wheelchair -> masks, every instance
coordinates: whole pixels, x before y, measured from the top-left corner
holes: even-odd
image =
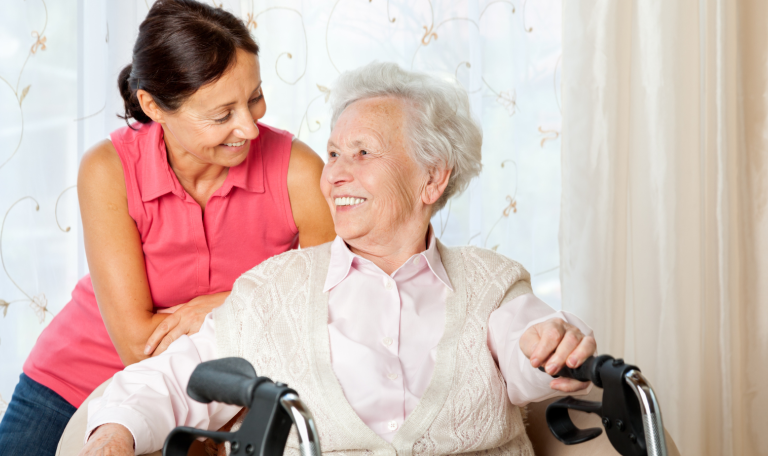
[[[296,426],[301,456],[321,456],[321,443],[311,413],[303,403],[298,394],[287,385],[273,382],[265,377],[259,377],[249,362],[240,358],[225,358],[200,364],[194,371],[189,383],[187,392],[192,399],[204,403],[215,401],[247,407],[248,411],[239,429],[233,432],[210,431],[186,427],[176,427],[167,438],[162,452],[163,456],[186,456],[192,443],[199,438],[208,438],[219,444],[228,442],[231,455],[282,456],[291,427]],[[599,437],[604,430],[613,448],[622,456],[669,456],[660,407],[651,385],[638,368],[607,355],[590,358],[577,369],[564,368],[555,377],[566,377],[590,382],[603,390],[601,402],[587,401],[566,397],[548,405],[546,411],[546,422],[553,436],[566,445],[577,445]],[[602,428],[579,429],[572,421],[568,410],[597,414],[601,418]]]

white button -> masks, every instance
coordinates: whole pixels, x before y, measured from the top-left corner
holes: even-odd
[[[392,290],[394,286],[393,280],[385,279],[385,288],[388,290]]]
[[[397,430],[398,426],[397,422],[393,420],[389,422],[387,426],[390,431],[394,431]]]
[[[382,342],[385,346],[389,346],[393,343],[393,339],[388,337],[387,337],[383,339]]]
[[[387,376],[390,380],[394,380],[398,378],[398,374],[394,373],[391,373],[387,374]]]
[[[413,264],[415,265],[419,265],[421,258],[420,254],[413,259]]]

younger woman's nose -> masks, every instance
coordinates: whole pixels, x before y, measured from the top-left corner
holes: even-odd
[[[247,115],[239,116],[242,120],[238,122],[238,124],[234,131],[235,135],[243,139],[251,140],[257,138],[259,134],[259,129],[249,112],[247,112]]]

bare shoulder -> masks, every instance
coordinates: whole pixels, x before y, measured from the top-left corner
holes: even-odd
[[[82,205],[84,201],[93,200],[109,200],[122,206],[124,200],[127,209],[125,178],[121,161],[111,141],[103,140],[92,147],[83,155],[80,165],[77,184],[79,197]]]
[[[110,140],[103,140],[91,147],[83,156],[80,165],[78,180],[78,185],[98,184],[111,183],[110,187],[125,187],[122,164],[116,150]]]
[[[324,163],[318,154],[305,143],[298,139],[294,139],[292,142],[288,176],[289,182],[294,179],[297,183],[308,178],[317,179],[322,172]]]
[[[329,242],[335,238],[335,234],[333,222],[328,205],[321,191],[321,180],[324,164],[321,158],[307,145],[300,140],[294,139],[292,146],[287,179],[288,192],[293,216],[295,224],[299,231],[299,241],[302,248],[304,248]]]

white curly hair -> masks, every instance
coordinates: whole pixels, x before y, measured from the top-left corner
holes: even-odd
[[[482,131],[480,126],[471,116],[468,94],[460,85],[422,73],[408,71],[391,62],[374,62],[354,70],[345,72],[339,76],[331,92],[332,119],[331,124],[332,129],[341,114],[349,105],[359,100],[384,96],[391,96],[406,100],[411,107],[406,132],[415,161],[427,172],[439,167],[450,169],[451,173],[447,187],[432,209],[433,214],[442,209],[450,198],[463,192],[471,180],[480,173],[482,166],[481,161]]]

